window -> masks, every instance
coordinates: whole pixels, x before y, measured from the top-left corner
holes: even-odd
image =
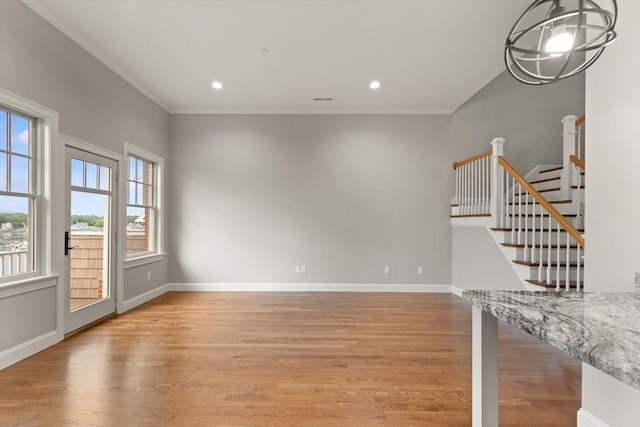
[[[36,119],[0,105],[0,279],[10,276],[20,275],[36,271],[38,264],[36,257],[35,244],[36,214],[38,206],[36,159]]]
[[[162,158],[125,142],[125,153],[127,161],[126,196],[126,261],[156,255],[162,253],[161,240],[161,218],[160,191],[163,163]]]

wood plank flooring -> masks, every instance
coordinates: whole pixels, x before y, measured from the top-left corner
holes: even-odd
[[[171,292],[130,312],[107,321],[0,372],[0,426],[12,426],[394,426],[471,426],[471,309],[460,298],[447,294],[313,293],[194,293]],[[580,362],[514,329],[500,325],[500,426],[575,426],[580,402]]]

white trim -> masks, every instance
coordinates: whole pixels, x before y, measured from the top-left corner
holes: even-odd
[[[610,425],[601,420],[597,417],[583,408],[580,408],[577,414],[577,427],[610,427]]]
[[[363,284],[341,283],[168,283],[169,291],[203,291],[214,292],[218,291],[233,292],[385,292],[408,293],[451,293],[451,285],[437,284]]]
[[[42,6],[41,2],[33,0],[22,0],[26,5],[43,18],[97,59],[124,80],[166,111],[168,111],[167,105],[151,93],[152,92],[117,65],[101,52],[85,40],[64,23],[52,14]]]
[[[118,314],[120,314],[130,310],[138,306],[156,298],[164,294],[170,290],[170,284],[166,284],[161,286],[130,299],[123,302],[121,309],[118,309]]]
[[[54,330],[19,344],[4,351],[0,352],[0,370],[12,365],[43,350],[56,344],[61,341],[57,330]]]
[[[123,157],[122,154],[114,151],[67,135],[62,133],[59,134],[59,135],[62,142],[64,142],[64,145],[94,154],[119,162],[121,162]]]
[[[12,296],[23,294],[51,287],[55,287],[57,284],[57,276],[50,276],[44,277],[41,276],[24,280],[16,282],[0,287],[0,299],[6,298]]]
[[[124,260],[123,263],[123,269],[127,269],[147,264],[163,261],[166,255],[163,251],[162,253],[151,253],[153,254],[138,257]]]
[[[13,109],[24,112],[38,119],[37,166],[40,172],[38,179],[39,192],[38,196],[41,200],[36,227],[36,234],[41,237],[37,243],[38,273],[43,276],[58,276],[63,268],[63,255],[54,249],[62,247],[63,241],[62,235],[53,231],[60,229],[63,219],[63,206],[59,203],[53,203],[54,200],[64,200],[64,147],[58,142],[59,132],[59,114],[55,111],[4,89],[0,88],[0,101]],[[56,327],[59,341],[63,338],[64,295],[59,285],[57,291]]]
[[[495,227],[495,218],[492,216],[483,216],[481,217],[451,217],[450,220],[451,226],[456,227]]]
[[[194,114],[201,115],[375,115],[452,115],[456,108],[447,109],[407,109],[375,110],[347,109],[323,110],[317,109],[306,109],[302,108],[298,109],[242,109],[238,110],[234,109],[189,108],[168,109],[169,114],[179,114],[190,115]]]
[[[155,262],[164,259],[165,249],[164,245],[165,239],[164,217],[165,213],[164,199],[163,198],[166,172],[163,157],[157,154],[135,145],[127,141],[123,141],[123,166],[119,186],[122,195],[120,199],[122,203],[120,206],[120,213],[122,222],[121,233],[120,231],[122,256],[119,257],[121,261],[122,269],[145,264],[149,262]],[[126,254],[126,212],[128,201],[127,181],[129,172],[129,155],[131,155],[145,159],[155,164],[154,200],[155,198],[154,208],[157,214],[155,218],[154,231],[154,250],[146,253],[138,257],[134,254],[128,258]],[[148,262],[142,261],[137,262],[148,258]],[[160,259],[156,256],[163,256]]]
[[[453,285],[451,285],[451,293],[461,298],[462,298],[462,294],[465,289],[463,289],[457,286]]]

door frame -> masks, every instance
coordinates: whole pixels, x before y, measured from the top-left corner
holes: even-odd
[[[123,158],[122,154],[64,134],[58,133],[58,142],[61,146],[63,167],[63,177],[64,189],[60,195],[64,194],[63,213],[62,223],[66,227],[66,212],[68,208],[66,199],[67,187],[70,181],[68,174],[68,166],[66,162],[66,146],[103,157],[116,162],[117,170],[114,181],[115,197],[111,200],[115,207],[116,214],[113,220],[113,233],[118,236],[114,246],[113,253],[115,257],[113,276],[114,284],[115,312],[119,314],[122,310],[123,298],[123,279],[122,234],[121,230],[123,205],[123,199],[119,177],[119,171],[123,164]],[[67,276],[65,256],[61,255],[60,273],[58,280],[59,296],[58,300],[59,326],[59,331],[64,335],[66,326],[66,318],[68,312],[65,299],[68,293],[64,288]],[[60,229],[57,234],[62,234],[66,229]],[[60,239],[61,244],[63,239]]]

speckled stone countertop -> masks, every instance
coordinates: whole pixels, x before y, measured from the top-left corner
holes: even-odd
[[[510,324],[606,373],[635,388],[640,390],[640,294],[632,293],[571,293],[511,291],[463,291],[463,299],[484,311]]]

